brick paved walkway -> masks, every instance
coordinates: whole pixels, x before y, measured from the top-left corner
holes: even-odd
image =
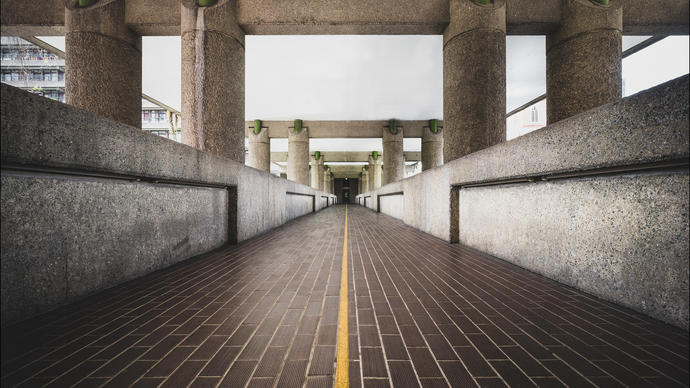
[[[447,386],[651,386],[668,387],[688,385],[688,334],[620,307],[602,301],[473,250],[446,243],[403,225],[398,221],[359,207],[349,207],[349,275],[350,378],[352,386],[440,387]],[[345,206],[337,206],[303,218],[240,245],[220,250],[128,283],[3,332],[2,386],[175,386],[332,387],[334,374],[340,274]]]

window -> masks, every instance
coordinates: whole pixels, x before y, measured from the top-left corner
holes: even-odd
[[[151,112],[147,110],[143,112],[143,121],[146,122],[150,122],[151,120]]]

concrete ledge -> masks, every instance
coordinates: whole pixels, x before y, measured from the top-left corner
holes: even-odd
[[[682,328],[688,329],[688,263],[690,236],[688,213],[689,102],[688,97],[689,77],[683,76],[615,103],[596,108],[513,140],[491,147],[406,179],[357,196],[358,203],[368,196],[367,207],[401,219],[409,225],[450,242],[459,242],[611,301],[631,308]],[[387,204],[377,206],[382,195],[403,191],[404,214]]]
[[[336,201],[334,196],[145,132],[3,84],[1,88],[0,146],[2,165],[2,227],[1,240],[2,280],[2,326],[10,324],[128,280],[229,243],[245,240],[268,231],[295,218],[324,208],[327,204],[320,198],[327,197],[330,205]],[[300,199],[288,193],[300,193]]]

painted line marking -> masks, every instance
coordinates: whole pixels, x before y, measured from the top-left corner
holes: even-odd
[[[348,222],[348,208],[346,203],[344,238],[343,248],[339,302],[337,349],[337,356],[335,388],[345,388],[349,387],[349,343],[348,320]]]

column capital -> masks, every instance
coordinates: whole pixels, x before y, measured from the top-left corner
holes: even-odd
[[[125,0],[104,0],[98,1],[90,5],[83,7],[79,6],[79,0],[64,0],[66,10],[65,15],[65,22],[67,33],[95,33],[124,42],[128,44],[139,51],[141,51],[141,40],[139,36],[129,29],[125,23]]]
[[[245,44],[244,40],[245,34],[239,25],[237,17],[237,1],[233,0],[218,0],[215,4],[208,6],[199,6],[197,0],[181,0],[181,35],[195,31],[216,32],[235,39],[243,48]]]
[[[621,0],[609,0],[608,5],[597,4],[589,0],[562,0],[560,27],[554,34],[547,35],[547,51],[559,44],[586,32],[597,30],[619,30],[622,34],[623,24],[623,9]]]
[[[455,37],[469,31],[485,29],[498,30],[506,33],[506,11],[505,0],[494,0],[489,4],[482,4],[478,3],[473,0],[449,0],[450,12],[450,22],[444,32],[444,46]]]

